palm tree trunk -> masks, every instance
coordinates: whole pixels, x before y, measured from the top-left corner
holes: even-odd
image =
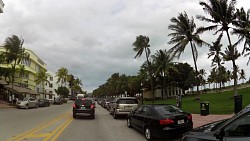
[[[238,95],[237,84],[237,68],[234,58],[232,59],[233,67],[233,72],[234,86],[234,96],[237,96]],[[234,47],[232,45],[230,37],[228,30],[226,31],[229,43],[228,51],[229,49],[230,53],[232,50],[233,54],[235,51]]]
[[[198,71],[196,62],[195,58],[193,45],[191,41],[190,41],[192,52],[194,62],[195,68],[196,78],[198,83],[197,84],[197,95],[196,99],[199,100],[200,99],[199,88],[199,84],[198,75]]]
[[[145,47],[146,57],[149,69],[150,76],[151,82],[151,91],[153,96],[153,100],[152,103],[154,103],[154,88],[153,79],[152,72],[151,63],[150,63],[148,58],[149,56],[148,52],[147,51]]]

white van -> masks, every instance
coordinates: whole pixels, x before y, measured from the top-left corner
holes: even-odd
[[[77,94],[76,98],[79,99],[80,98],[84,98],[85,94]]]

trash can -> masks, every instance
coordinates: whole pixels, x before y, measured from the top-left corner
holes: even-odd
[[[203,116],[209,115],[209,102],[205,101],[203,102],[201,102],[200,105],[200,114]]]
[[[242,95],[236,95],[238,96],[234,96],[234,110],[235,114],[241,111],[242,109]]]

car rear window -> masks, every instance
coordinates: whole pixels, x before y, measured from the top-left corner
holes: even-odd
[[[176,107],[169,105],[163,105],[161,106],[155,106],[156,111],[160,114],[162,115],[166,115],[175,113],[184,112],[182,110]]]
[[[91,100],[83,99],[85,100],[81,99],[77,99],[75,102],[76,105],[82,105],[89,106],[93,103],[92,102]]]
[[[135,99],[121,99],[117,102],[120,104],[138,104],[138,101]]]

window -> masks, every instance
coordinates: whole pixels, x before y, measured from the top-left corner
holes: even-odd
[[[30,59],[23,59],[22,62],[22,64],[27,65],[25,66],[30,66],[31,62]]]
[[[53,88],[53,84],[49,84],[49,87],[52,88]]]
[[[52,81],[53,81],[53,77],[50,77],[49,80]]]
[[[250,113],[248,113],[246,114],[234,121],[225,128],[225,136],[232,137],[250,137]]]
[[[49,95],[49,99],[52,99],[52,95]]]
[[[148,116],[153,115],[150,113],[152,113],[150,108],[148,107],[144,107],[142,110],[142,114]]]

